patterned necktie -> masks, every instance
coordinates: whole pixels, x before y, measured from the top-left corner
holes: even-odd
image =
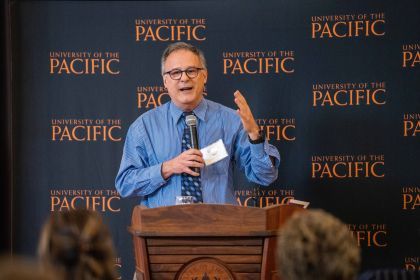
[[[182,185],[181,190],[182,196],[193,196],[193,203],[198,203],[203,202],[202,196],[201,183],[201,175],[196,177],[182,172]],[[183,115],[184,130],[182,140],[182,152],[183,152],[191,148],[191,138],[190,134],[189,129],[185,121],[185,116],[192,114],[191,112],[184,112]]]

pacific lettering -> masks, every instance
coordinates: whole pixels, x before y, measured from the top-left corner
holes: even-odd
[[[405,264],[405,269],[409,271],[416,271],[416,270],[420,271],[420,265],[417,265],[417,266],[414,264]]]
[[[313,107],[322,106],[337,106],[342,107],[346,106],[373,105],[382,105],[386,104],[386,90],[381,88],[373,90],[367,89],[360,89],[340,90],[332,91],[328,90],[324,91],[318,90],[313,90]]]
[[[155,108],[170,100],[169,94],[167,93],[158,93],[154,94],[154,93],[149,94],[141,92],[137,92],[137,107],[140,108],[147,108],[145,109],[151,108]]]
[[[116,75],[120,73],[120,71],[117,66],[120,60],[115,58],[109,59],[102,59],[90,58],[84,59],[80,58],[68,59],[64,58],[62,59],[54,58],[50,58],[50,74],[72,74],[76,75],[91,74],[107,74]]]
[[[202,41],[206,40],[204,33],[206,26],[204,25],[197,25],[193,26],[189,25],[169,25],[151,26],[135,25],[136,41],[164,41],[162,42],[171,41],[192,41],[190,40]]]
[[[414,209],[420,208],[420,194],[403,194],[403,210],[416,210]]]
[[[351,231],[354,237],[357,241],[359,247],[363,245],[367,247],[387,247],[387,244],[388,245],[386,241],[387,233],[386,231],[369,231],[360,230],[356,231]]]
[[[223,74],[252,74],[283,73],[290,74],[294,72],[294,69],[292,63],[294,61],[294,57],[262,57],[258,58],[250,58],[242,60],[243,59],[223,59]]]
[[[417,136],[418,133],[420,133],[420,120],[415,121],[405,120],[404,123],[404,135],[405,137],[409,136],[413,136],[413,137]]]
[[[365,36],[381,36],[385,35],[385,31],[382,31],[386,20],[380,19],[372,21],[367,20],[365,21],[339,21],[334,23],[330,22],[326,22],[322,23],[315,22],[311,24],[312,28],[312,38],[343,38]]]
[[[357,161],[353,162],[346,162],[324,163],[312,162],[312,178],[336,178],[340,179],[349,178],[357,178],[362,177],[367,178],[371,177],[380,178],[384,177],[383,166],[386,164],[382,161],[368,162]]]
[[[294,134],[294,129],[295,131],[296,126],[292,124],[287,124],[289,125],[264,125],[260,126],[260,128],[265,134],[266,139],[269,140],[273,139],[277,141],[283,140],[288,141],[294,141],[296,138]]]
[[[241,206],[248,207],[254,207],[258,205],[258,207],[262,208],[273,205],[283,205],[287,204],[290,199],[295,198],[290,196],[282,197],[278,197],[264,196],[260,197],[256,196],[257,197],[248,197],[243,201],[242,202],[240,197],[237,197],[237,201]]]
[[[403,51],[403,62],[402,67],[414,67],[418,65],[416,64],[420,64],[420,51],[413,52],[409,51]]]
[[[51,196],[51,211],[60,211],[73,209],[80,208],[104,212],[108,211],[115,212],[119,212],[120,208],[115,206],[113,201],[115,200],[119,201],[121,197],[117,196],[106,197],[104,196],[76,196],[71,198],[55,196]]]
[[[121,137],[119,135],[121,131],[121,126],[114,125],[113,126],[79,125],[71,127],[72,126],[62,126],[52,125],[52,141],[74,141],[78,142],[93,141],[108,141],[117,142],[121,141]]]

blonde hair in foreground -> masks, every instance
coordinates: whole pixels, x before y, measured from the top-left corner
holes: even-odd
[[[322,210],[308,210],[297,213],[290,218],[280,232],[278,243],[278,269],[283,280],[351,280],[356,279],[360,265],[360,250],[346,225],[342,223],[339,219],[328,213]]]

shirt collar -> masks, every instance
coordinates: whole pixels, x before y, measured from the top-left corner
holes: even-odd
[[[205,121],[206,112],[208,107],[207,100],[203,97],[199,104],[198,105],[193,111],[193,112],[201,121]],[[183,111],[176,106],[173,102],[170,102],[170,106],[169,107],[170,113],[175,123],[179,123],[178,122],[182,115]]]

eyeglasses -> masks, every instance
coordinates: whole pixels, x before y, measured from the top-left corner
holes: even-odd
[[[184,71],[188,78],[192,79],[197,77],[200,70],[204,70],[204,68],[202,68],[190,67],[185,70],[175,69],[168,71],[162,74],[169,74],[170,78],[174,80],[180,80],[182,76],[183,72],[184,74]]]

